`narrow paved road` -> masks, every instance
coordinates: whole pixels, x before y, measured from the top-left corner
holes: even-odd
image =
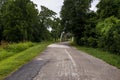
[[[39,56],[32,61],[25,65],[17,71],[5,79],[6,80],[120,80],[120,70],[108,64],[101,60],[91,56],[83,52],[79,51],[76,49],[67,45],[67,43],[63,43],[59,44],[55,44],[49,45],[47,49]]]

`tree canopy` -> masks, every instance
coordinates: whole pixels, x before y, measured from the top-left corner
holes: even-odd
[[[65,32],[69,32],[72,33],[75,39],[74,41],[78,44],[80,45],[94,47],[103,48],[101,49],[106,50],[111,52],[115,52],[120,54],[120,45],[119,40],[120,35],[119,31],[120,23],[119,25],[120,17],[120,8],[119,3],[120,5],[120,0],[113,0],[115,1],[109,0],[99,0],[101,1],[97,4],[97,8],[98,8],[96,12],[90,10],[92,0],[64,0],[64,6],[63,4],[61,11],[61,15],[62,20],[61,22],[63,27],[64,25]]]
[[[64,0],[64,1],[60,14],[61,14],[60,18],[56,17],[56,13],[53,11],[44,6],[41,6],[41,11],[39,12],[35,4],[30,0],[0,0],[0,42],[3,40],[10,42],[30,41],[34,41],[37,42],[45,40],[49,40],[52,39],[57,40],[59,39],[62,32],[63,32],[71,34],[74,38],[74,40],[77,44],[85,46],[96,47],[101,48],[108,51],[115,52],[120,54],[120,44],[119,40],[120,34],[120,28],[119,30],[120,24],[120,8],[119,3],[120,5],[120,0],[113,0],[115,1],[109,0],[100,0],[100,1],[97,6],[98,10],[95,12],[90,10],[91,4],[93,0]],[[47,30],[51,28],[52,29],[51,31]]]
[[[87,13],[89,12],[89,8],[91,1],[92,0],[74,0],[76,1],[72,0],[65,0],[64,3],[64,4],[61,11],[62,24],[65,28],[65,30],[71,32],[74,36],[76,38],[76,42],[80,44],[79,41],[83,36],[84,35],[85,27],[85,26],[87,22]]]
[[[99,4],[97,6],[98,9],[97,12],[99,14],[99,18],[107,18],[113,16],[118,17],[116,18],[120,18],[120,5],[119,7],[120,3],[120,0],[100,0]]]
[[[30,0],[0,0],[0,24],[1,22],[0,27],[0,41],[3,40],[10,42],[28,41],[33,41],[38,42],[43,40],[47,40],[51,39],[52,35],[51,34],[48,30],[48,27],[52,27],[51,24],[52,23],[54,22],[54,18],[56,18],[56,13],[53,11],[44,6],[41,6],[41,10],[40,13],[36,7],[38,6],[35,4]]]

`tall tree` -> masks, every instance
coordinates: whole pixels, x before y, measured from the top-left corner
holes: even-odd
[[[6,2],[6,0],[0,0],[0,43],[1,45],[1,41],[3,38],[3,19],[2,21],[4,7]]]
[[[57,41],[60,37],[63,30],[63,27],[61,26],[61,22],[60,18],[54,18],[54,20],[53,20],[51,25],[52,29],[51,33],[53,38],[54,38],[55,41]]]
[[[61,13],[62,23],[66,30],[67,30],[73,33],[77,43],[80,44],[81,44],[80,41],[80,40],[84,35],[85,28],[87,17],[87,13],[89,12],[89,8],[90,6],[91,0],[74,0],[76,1],[72,0],[65,0],[64,3],[64,4],[62,8]]]
[[[5,39],[5,40],[10,41],[15,41],[15,42],[27,40],[31,40],[32,36],[32,31],[33,33],[34,29],[33,27],[35,27],[34,24],[36,24],[36,21],[35,21],[38,15],[38,10],[36,10],[35,5],[34,3],[29,0],[10,0],[10,2],[5,6],[5,10],[3,11],[4,27],[3,35]]]
[[[40,32],[42,40],[48,39],[50,35],[49,36],[49,32],[47,28],[49,28],[51,25],[52,20],[55,18],[56,13],[53,11],[44,6],[41,6],[41,11],[39,15],[40,22],[41,26],[41,30],[40,31],[42,32]]]

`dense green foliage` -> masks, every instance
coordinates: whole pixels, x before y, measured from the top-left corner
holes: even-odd
[[[78,44],[82,44],[80,41],[80,39],[84,36],[85,26],[87,22],[87,13],[89,10],[89,8],[91,0],[65,0],[64,3],[64,4],[61,11],[62,24],[65,28],[66,31],[73,33],[74,37],[75,37],[76,41]]]
[[[52,27],[52,29],[51,34],[55,41],[57,41],[60,37],[63,30],[63,28],[60,23],[61,23],[61,22],[60,18],[54,18],[54,19],[51,25]]]
[[[50,27],[52,27],[51,24],[53,21],[52,19],[54,19],[56,14],[56,13],[51,10],[50,10],[47,8],[43,6],[41,6],[41,11],[39,15],[40,23],[41,27],[40,31],[42,32],[40,32],[41,34],[40,38],[43,40],[47,40],[51,37],[50,33],[47,29]],[[57,26],[56,25],[56,27],[57,27]]]
[[[99,22],[96,28],[98,32],[99,37],[98,42],[98,47],[100,47],[106,50],[111,51],[116,53],[120,53],[120,20],[114,17],[109,17],[111,18],[108,18],[103,21]]]
[[[90,5],[93,0],[64,0],[64,4],[61,11],[62,25],[63,26],[64,26],[65,31],[68,32],[72,33],[75,39],[76,40],[74,40],[77,44],[86,46],[102,48],[104,50],[105,50],[116,53],[116,54],[120,54],[120,20],[120,8],[119,3],[120,5],[120,0],[113,0],[115,1],[109,0],[100,0],[100,1],[97,5],[98,10],[95,12],[94,12],[90,10],[89,11]]]
[[[8,46],[14,50],[16,46],[18,52],[20,49],[23,50],[23,49],[24,48],[20,46],[24,45],[22,46],[26,45],[24,46],[31,46],[32,47],[28,47],[30,48],[24,50],[24,51],[21,51],[13,55],[12,55],[9,57],[2,59],[2,61],[0,61],[0,80],[2,80],[7,76],[8,76],[15,71],[20,68],[20,67],[28,62],[41,53],[47,46],[48,45],[52,42],[44,42],[36,44],[28,42],[28,43],[13,44],[12,44]],[[10,52],[8,52],[8,53],[3,56],[9,55]],[[33,44],[35,45],[33,46],[30,45]],[[14,49],[13,47],[14,45]]]
[[[37,42],[45,40],[50,40],[52,37],[51,33],[48,29],[48,27],[52,27],[52,24],[55,17],[56,19],[56,13],[49,9],[44,6],[41,6],[41,11],[39,12],[37,8],[36,3],[35,5],[32,1],[28,0],[0,0],[0,43],[2,39],[3,40],[10,42],[14,42],[27,41],[32,41]]]
[[[87,13],[87,23],[85,25],[85,29],[83,35],[84,36],[80,39],[81,45],[92,46],[93,47],[97,47],[97,35],[95,27],[96,27],[97,19],[96,21],[97,17],[96,12],[95,14],[92,10],[91,12]]]
[[[97,5],[98,9],[97,11],[99,18],[102,18],[100,19],[104,18],[103,19],[106,18],[113,16],[114,16],[120,19],[120,5],[119,7],[120,3],[120,0],[100,0],[99,4]]]
[[[3,25],[3,35],[4,39],[8,41],[12,41],[16,42],[21,41],[32,40],[33,36],[33,32],[35,32],[35,26],[36,26],[38,21],[35,20],[39,20],[37,18],[38,12],[35,8],[35,4],[34,4],[29,0],[18,0],[12,1],[12,0],[10,1],[8,0],[5,4],[3,8],[4,9],[2,13],[3,21],[4,22]]]
[[[97,5],[98,9],[97,12],[99,21],[96,25],[96,28],[98,36],[98,47],[99,47],[105,50],[113,52],[117,54],[120,54],[120,41],[119,43],[120,39],[120,14],[119,16],[120,12],[120,8],[119,3],[120,5],[120,0],[113,0],[115,1],[107,0],[100,0],[99,4]]]

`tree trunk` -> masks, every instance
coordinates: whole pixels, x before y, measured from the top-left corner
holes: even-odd
[[[1,44],[1,39],[0,41],[0,46]]]

